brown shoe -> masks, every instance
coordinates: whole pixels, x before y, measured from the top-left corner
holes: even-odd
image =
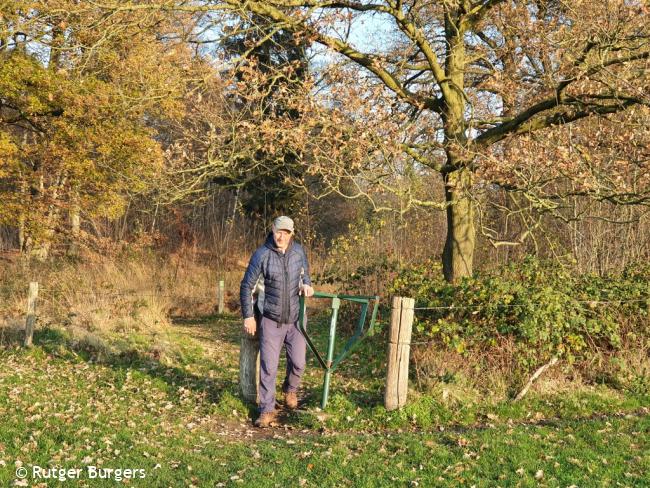
[[[276,412],[274,411],[272,412],[263,412],[254,423],[255,427],[265,428],[269,427],[276,423],[277,419]]]
[[[288,408],[292,410],[296,409],[298,406],[298,401],[296,392],[285,392],[284,395],[284,402],[287,408]]]

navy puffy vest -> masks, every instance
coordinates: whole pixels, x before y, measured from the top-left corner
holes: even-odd
[[[280,323],[293,323],[298,320],[299,306],[299,293],[301,281],[307,285],[311,285],[307,260],[304,250],[301,245],[292,240],[284,254],[276,247],[272,232],[270,233],[264,244],[255,251],[252,256],[240,286],[240,297],[242,314],[243,318],[253,317],[252,293],[259,277],[264,276],[264,305],[263,316]]]

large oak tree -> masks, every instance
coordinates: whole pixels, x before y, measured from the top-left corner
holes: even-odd
[[[365,99],[368,104],[380,105],[387,92],[396,112],[407,110],[427,126],[415,136],[402,139],[402,148],[413,160],[440,173],[444,183],[448,229],[443,255],[443,268],[446,279],[453,281],[472,273],[475,239],[475,204],[471,190],[477,182],[477,173],[484,173],[514,136],[529,137],[534,133],[585,119],[623,112],[636,105],[649,105],[647,60],[650,55],[648,9],[640,2],[615,1],[593,2],[470,0],[433,2],[388,0],[377,1],[271,0],[267,1],[221,2],[221,7],[247,10],[275,21],[278,25],[304,35],[362,69],[386,90]],[[351,42],[350,34],[359,24],[359,20],[370,15],[382,25],[382,31],[390,33],[381,46],[366,50],[362,42]],[[580,188],[583,194],[599,194],[601,188]],[[348,77],[342,80],[351,86],[358,81]],[[511,181],[502,186],[517,190]],[[349,70],[349,74],[359,77],[359,71]]]

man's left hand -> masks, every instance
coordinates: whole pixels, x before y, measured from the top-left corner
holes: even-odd
[[[312,286],[308,285],[302,285],[300,291],[302,295],[303,293],[305,297],[309,297],[313,296],[314,292],[314,290]]]

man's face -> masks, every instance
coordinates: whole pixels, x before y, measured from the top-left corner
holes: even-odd
[[[277,247],[282,251],[286,250],[289,244],[292,234],[292,233],[287,230],[279,229],[274,228],[273,231],[274,239]]]

